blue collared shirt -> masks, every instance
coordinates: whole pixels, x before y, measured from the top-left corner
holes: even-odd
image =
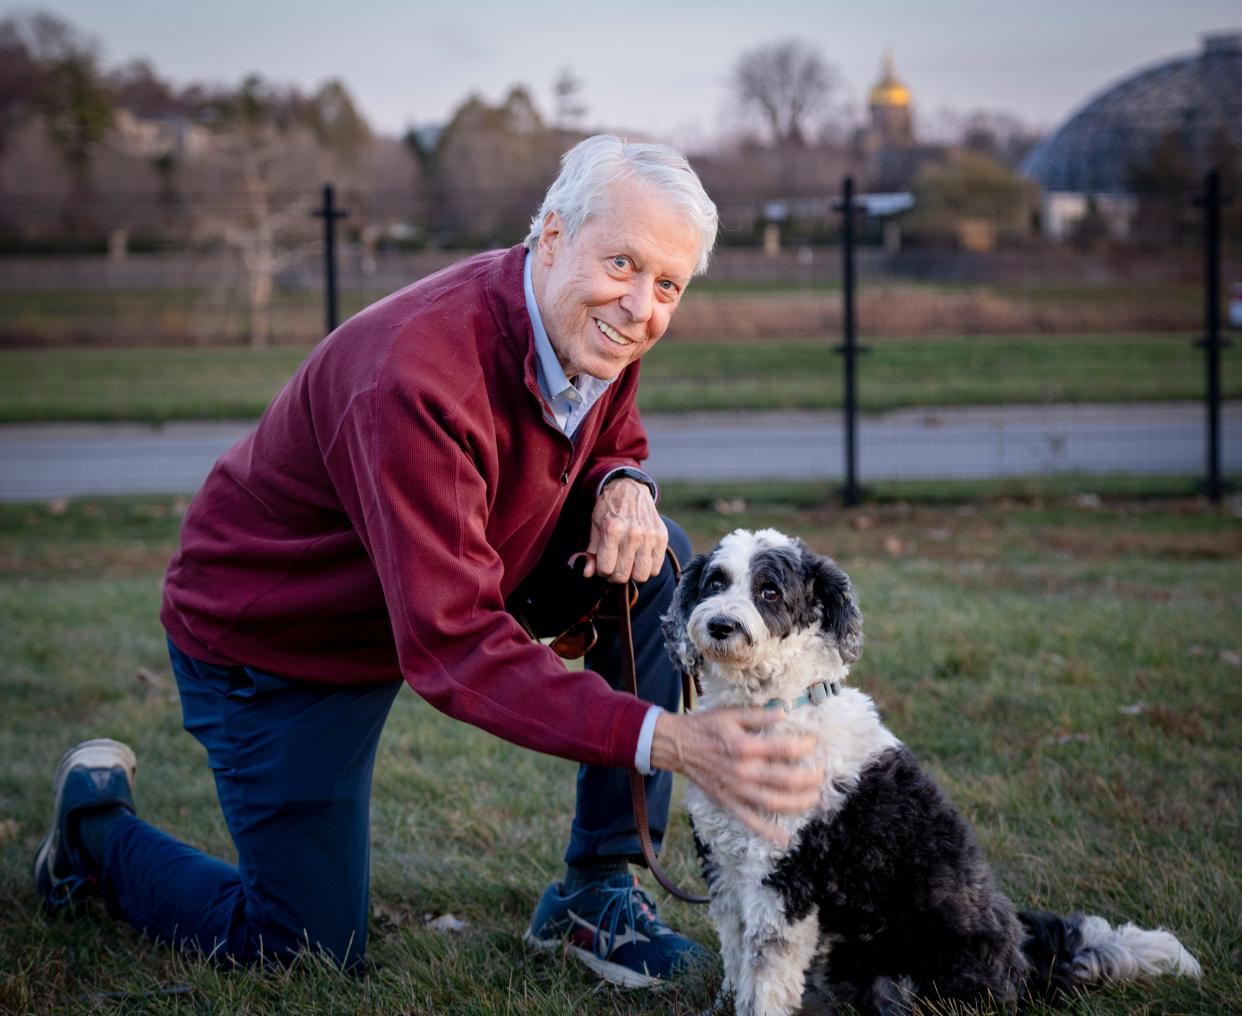
[[[524,289],[527,308],[532,323],[537,362],[537,378],[540,389],[558,427],[571,437],[594,404],[613,382],[581,373],[571,381],[565,374],[543,324],[534,294],[531,279],[531,256],[528,251],[524,268]]]
[[[557,426],[572,439],[574,433],[591,408],[612,382],[581,373],[573,382],[566,376],[542,322],[531,280],[531,255],[528,250],[524,265],[524,287],[525,299],[534,334],[538,386]],[[645,776],[651,773],[650,753],[656,722],[663,708],[652,704],[641,728],[635,755],[635,768]],[[607,483],[614,469],[601,480],[600,489]],[[652,494],[656,496],[655,482],[651,479]]]

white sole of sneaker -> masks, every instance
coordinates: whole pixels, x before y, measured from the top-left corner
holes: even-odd
[[[668,982],[659,978],[637,972],[626,967],[604,960],[593,953],[571,944],[562,939],[554,939],[544,940],[534,937],[528,928],[522,939],[529,945],[545,952],[554,952],[562,950],[572,955],[603,980],[620,987],[649,989],[658,991],[668,986]]]
[[[107,738],[98,738],[81,742],[68,749],[60,758],[54,779],[55,805],[59,806],[64,783],[70,770],[79,766],[86,768],[105,768],[124,767],[132,786],[136,773],[136,757],[129,745]]]
[[[89,768],[113,768],[119,765],[125,767],[131,786],[135,783],[136,767],[136,758],[129,746],[109,738],[98,738],[81,742],[68,749],[60,758],[53,782],[54,791],[53,826],[44,838],[35,857],[33,870],[37,873],[47,861],[48,855],[59,848],[59,824],[54,818],[60,814],[64,785],[69,771],[78,766]]]

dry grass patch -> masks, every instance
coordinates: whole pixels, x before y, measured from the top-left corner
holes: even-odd
[[[1131,294],[1131,299],[1097,299],[1051,300],[1038,292],[980,287],[959,289],[900,283],[862,284],[857,297],[857,314],[866,335],[883,337],[1173,331],[1195,328],[1197,307],[1183,291],[1158,290]],[[691,287],[670,331],[670,336],[691,341],[717,341],[785,337],[807,337],[841,333],[843,311],[840,291],[812,290],[736,294],[717,290],[700,294]]]

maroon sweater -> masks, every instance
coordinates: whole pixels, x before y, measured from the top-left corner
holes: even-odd
[[[571,440],[545,417],[536,377],[533,335],[523,293],[523,247],[476,256],[400,291],[351,318],[320,344],[271,404],[255,431],[222,455],[190,506],[165,584],[161,620],[178,648],[209,663],[249,665],[301,681],[363,684],[403,678],[436,709],[523,746],[590,764],[631,767],[648,704],[613,690],[595,672],[570,673],[548,648],[532,643],[504,608],[505,599],[536,564],[563,509],[589,511],[597,484],[609,469],[641,462],[648,447],[634,402],[639,368],[632,364],[600,398]]]

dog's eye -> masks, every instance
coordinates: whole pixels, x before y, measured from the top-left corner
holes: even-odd
[[[774,584],[766,583],[760,589],[760,595],[763,600],[769,602],[774,602],[780,598],[780,593],[778,588]]]
[[[711,576],[708,580],[705,586],[705,590],[710,593],[718,593],[725,589],[727,584],[723,577],[719,576]]]

